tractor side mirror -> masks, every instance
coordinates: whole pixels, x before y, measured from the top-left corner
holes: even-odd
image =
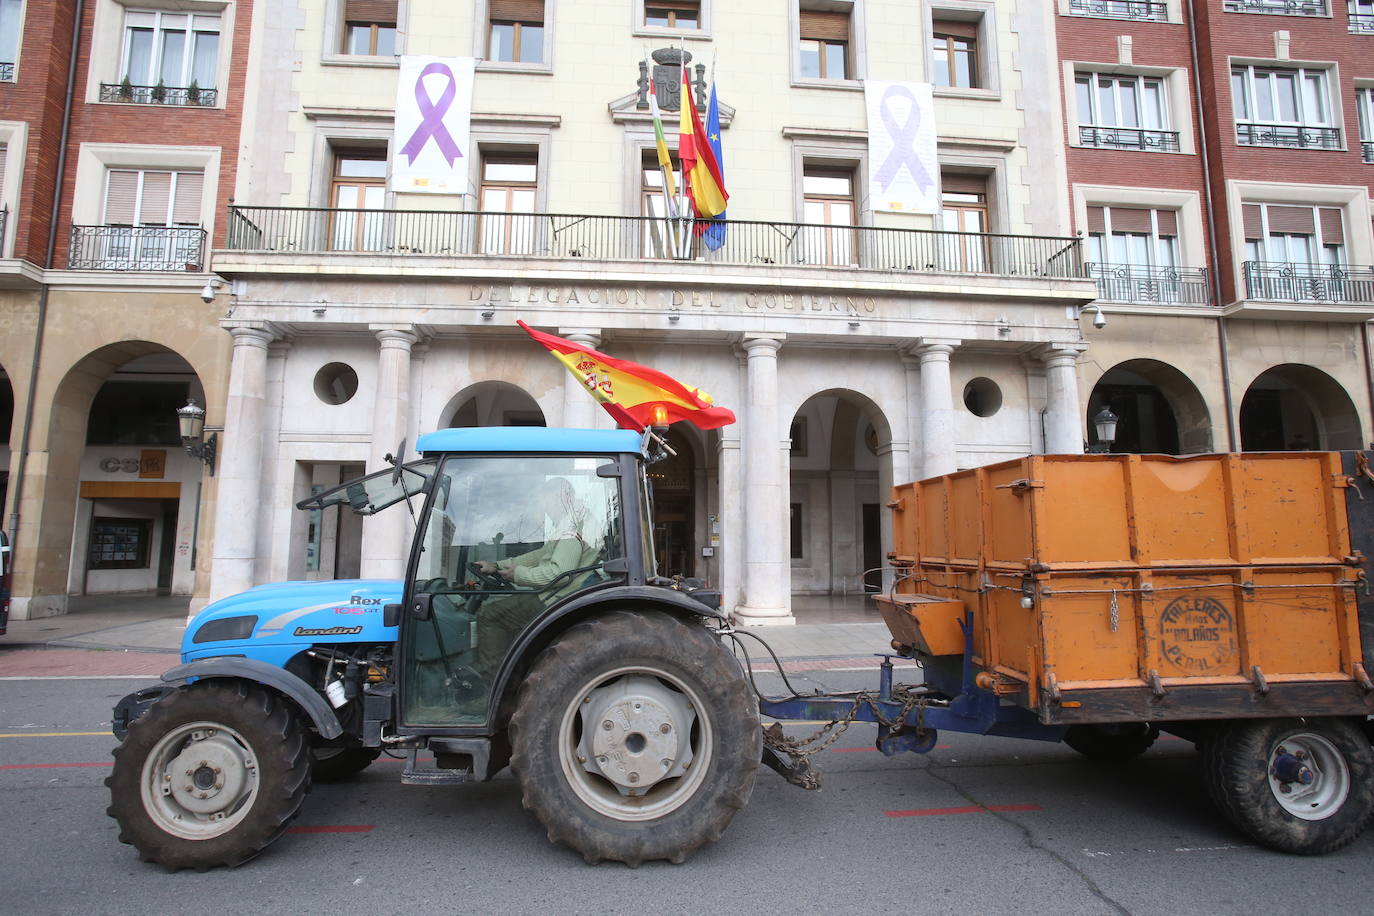
[[[427,593],[421,593],[413,596],[410,606],[410,612],[413,617],[418,620],[426,620],[430,619],[432,613],[431,594]]]

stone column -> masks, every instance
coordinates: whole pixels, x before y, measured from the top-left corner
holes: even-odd
[[[789,528],[781,447],[781,423],[779,414],[777,352],[782,344],[782,335],[747,337],[743,345],[747,355],[747,406],[744,433],[744,602],[735,609],[736,619],[744,625],[795,624],[790,608],[788,559],[786,547]]]
[[[904,373],[907,413],[906,417],[909,440],[903,463],[898,463],[898,456],[894,455],[893,476],[895,482],[908,482],[920,479],[923,464],[922,455],[921,385],[920,380],[920,358],[912,352],[902,352],[901,357]]]
[[[263,451],[268,347],[275,335],[264,322],[253,322],[227,326],[233,345],[225,412],[224,430],[219,439],[216,469],[218,484],[210,595],[212,601],[251,588],[254,584],[254,567],[257,556],[257,536],[260,507],[265,500],[262,482]]]
[[[367,471],[371,473],[386,468],[385,455],[395,452],[402,438],[408,434],[409,422],[411,348],[418,338],[412,326],[375,325],[371,327],[379,342],[377,380],[374,398],[372,440]],[[361,574],[365,578],[399,578],[404,575],[411,530],[409,517],[404,507],[399,505],[364,519]]]
[[[1077,359],[1086,346],[1078,343],[1056,343],[1045,346],[1040,355],[1046,367],[1047,401],[1045,428],[1045,454],[1082,454],[1084,441],[1076,369]]]
[[[954,405],[950,372],[950,357],[959,342],[955,340],[921,339],[912,351],[919,359],[921,396],[921,477],[926,478],[953,472],[957,469],[955,439]]]
[[[582,384],[569,373],[565,377],[563,411],[561,425],[568,428],[596,428],[598,419],[606,414]],[[598,350],[601,345],[600,329],[572,328],[559,328],[558,334],[568,340]]]
[[[265,559],[265,577],[267,581],[281,581],[289,578],[290,532],[296,511],[292,497],[293,469],[280,467],[280,438],[284,397],[285,362],[292,345],[289,340],[276,340],[268,346],[263,426],[262,485],[264,494],[271,494],[266,499],[266,518],[260,520],[263,529],[260,541]]]

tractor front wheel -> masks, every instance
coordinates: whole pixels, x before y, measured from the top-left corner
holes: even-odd
[[[550,839],[579,851],[587,861],[616,860],[635,866],[646,860],[684,861],[699,845],[718,839],[736,811],[748,803],[761,755],[761,738],[756,701],[736,661],[706,626],[660,613],[619,611],[576,625],[545,650],[523,684],[510,725],[513,770],[522,791],[524,805],[543,823]]]
[[[280,699],[253,683],[210,679],[171,691],[152,705],[144,715],[130,723],[125,741],[114,750],[113,773],[105,780],[112,793],[108,814],[120,824],[119,841],[135,846],[144,860],[158,863],[170,869],[236,866],[250,859],[281,836],[299,811],[310,786],[310,760],[306,741],[295,715]]]

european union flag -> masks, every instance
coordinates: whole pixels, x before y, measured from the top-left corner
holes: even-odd
[[[720,135],[721,131],[716,87],[713,81],[709,103],[706,126],[707,139],[719,167],[722,183],[724,179],[724,166]],[[706,247],[713,251],[722,247],[726,239],[726,214],[723,210],[717,217],[708,221],[705,229],[701,236]]]

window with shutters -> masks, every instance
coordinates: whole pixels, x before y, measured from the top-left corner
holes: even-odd
[[[102,221],[103,231],[84,240],[88,244],[98,238],[100,242],[99,260],[103,269],[162,270],[179,270],[191,265],[199,266],[203,259],[204,232],[200,229],[204,184],[204,172],[127,169],[111,169],[107,171]]]
[[[121,101],[151,104],[213,105],[218,75],[221,17],[217,14],[128,9],[125,13],[119,85],[102,87],[102,101]]]
[[[1362,160],[1366,163],[1374,163],[1374,88],[1361,88],[1356,91],[1357,110],[1361,144]]]
[[[941,176],[941,195],[940,228],[950,234],[941,236],[939,242],[939,269],[959,272],[982,272],[988,269],[990,255],[986,234],[990,229],[987,178],[986,174],[943,172]]]
[[[842,266],[858,265],[856,224],[857,208],[855,193],[856,171],[853,167],[838,166],[832,163],[808,164],[803,169],[803,221],[806,225],[801,230],[801,257],[803,263]]]
[[[496,255],[529,254],[537,248],[538,222],[534,216],[538,186],[538,159],[536,153],[483,151],[481,165],[479,247],[482,254]]]
[[[343,0],[343,25],[341,41],[341,52],[346,55],[392,57],[397,54],[398,0]]]
[[[488,44],[486,58],[490,61],[525,63],[545,63],[545,0],[488,0]]]
[[[22,0],[0,0],[0,81],[13,81],[16,77],[16,67],[21,31],[23,4]]]
[[[1352,298],[1343,287],[1348,286],[1342,209],[1336,207],[1250,202],[1242,204],[1245,261],[1242,266],[1247,286],[1247,298],[1298,301]]]
[[[1087,236],[1085,244],[1085,273],[1098,282],[1098,299],[1109,301],[1204,305],[1211,301],[1205,270],[1182,266],[1179,232],[1180,215],[1177,209],[1129,205],[1089,205],[1087,209]]]
[[[799,75],[803,78],[829,80],[844,80],[854,78],[850,61],[852,10],[809,9],[804,6],[799,11],[799,44],[800,64]]]
[[[935,86],[951,88],[977,88],[981,86],[979,74],[978,23],[974,22],[937,18],[932,20],[931,45],[931,81]]]
[[[329,246],[331,250],[352,251],[380,251],[387,247],[385,206],[387,165],[385,149],[335,149],[329,205],[333,208]]]
[[[1341,132],[1333,112],[1326,70],[1305,68],[1295,69],[1254,66],[1233,67],[1231,73],[1234,115],[1236,120],[1237,142],[1242,145],[1296,148],[1341,149]]]
[[[642,11],[640,22],[644,28],[661,30],[698,31],[704,28],[703,7],[703,0],[641,0],[640,4]]]

